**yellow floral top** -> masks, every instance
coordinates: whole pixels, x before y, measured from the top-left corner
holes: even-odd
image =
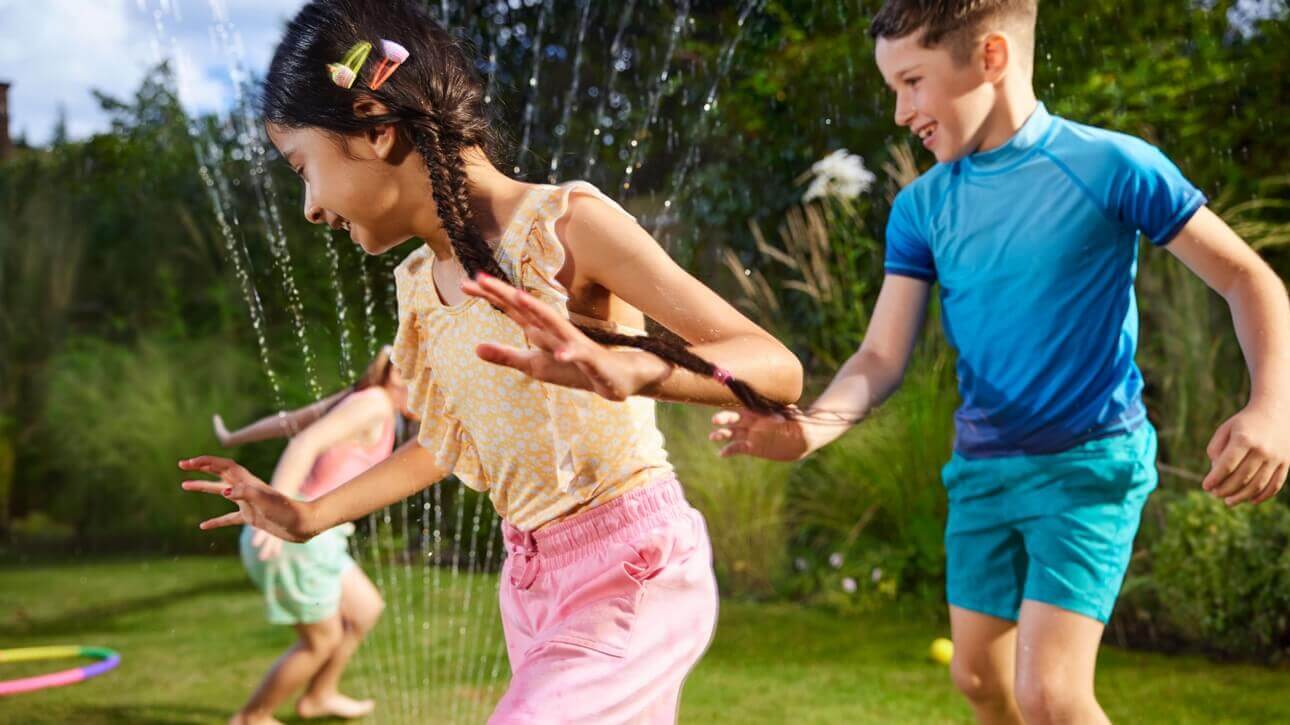
[[[431,275],[435,255],[427,245],[411,253],[396,270],[399,325],[391,358],[408,383],[409,407],[421,416],[419,443],[436,452],[438,462],[471,488],[488,494],[501,518],[526,532],[603,503],[673,472],[655,422],[654,400],[638,397],[615,403],[590,392],[543,383],[509,368],[488,363],[476,357],[475,346],[486,341],[520,348],[529,346],[519,326],[479,297],[449,307],[442,302]],[[590,193],[623,210],[590,184],[575,182],[559,186],[538,186],[529,192],[497,245],[495,255],[513,282],[567,316],[567,292],[555,278],[565,261],[565,249],[555,234],[555,222],[566,213],[570,193]],[[614,325],[574,314],[578,324]]]

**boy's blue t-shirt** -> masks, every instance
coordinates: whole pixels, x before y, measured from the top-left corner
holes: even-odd
[[[897,195],[887,228],[885,272],[939,283],[944,330],[958,354],[957,369],[962,403],[956,414],[956,451],[967,457],[1055,453],[1092,439],[1130,430],[1145,421],[1141,375],[1134,361],[1139,329],[1134,287],[1139,230],[1158,246],[1168,244],[1207,199],[1159,150],[1140,139],[1052,117],[1041,103],[1017,134],[1002,147],[936,166]]]

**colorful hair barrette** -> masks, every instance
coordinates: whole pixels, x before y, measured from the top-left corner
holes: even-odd
[[[381,39],[382,56],[375,71],[373,79],[370,84],[371,90],[377,90],[383,85],[400,65],[408,59],[409,53],[405,47],[393,41]]]
[[[360,41],[352,46],[339,63],[332,63],[327,66],[332,82],[345,89],[350,89],[355,82],[372,49],[372,44],[366,41]]]

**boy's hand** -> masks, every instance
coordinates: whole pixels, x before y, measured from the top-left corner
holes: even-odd
[[[263,482],[237,463],[229,459],[210,456],[200,456],[179,462],[179,467],[186,471],[200,471],[219,476],[222,481],[192,480],[182,482],[183,490],[222,495],[237,504],[238,511],[201,522],[200,529],[208,529],[245,524],[287,541],[302,542],[312,537],[307,504],[288,497]]]
[[[1290,417],[1286,410],[1252,403],[1220,426],[1206,449],[1212,463],[1212,469],[1202,483],[1204,490],[1222,499],[1229,507],[1246,501],[1256,504],[1273,498],[1284,485],[1290,465]]]
[[[714,429],[709,436],[710,441],[727,442],[719,453],[723,457],[747,455],[778,461],[798,461],[819,447],[816,424],[802,418],[788,418],[778,415],[768,415],[744,409],[720,411],[712,417]]]

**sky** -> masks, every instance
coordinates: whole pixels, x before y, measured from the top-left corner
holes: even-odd
[[[233,96],[230,61],[215,38],[216,10],[223,14],[239,34],[249,70],[262,74],[283,24],[306,0],[0,0],[0,80],[13,83],[9,96],[10,132],[15,139],[24,135],[31,144],[48,142],[62,107],[65,111],[70,138],[83,138],[108,128],[108,121],[90,92],[95,88],[115,97],[130,98],[145,74],[158,61],[158,35],[154,27],[154,13],[159,13],[181,50],[178,66],[181,98],[190,112],[226,109]]]

